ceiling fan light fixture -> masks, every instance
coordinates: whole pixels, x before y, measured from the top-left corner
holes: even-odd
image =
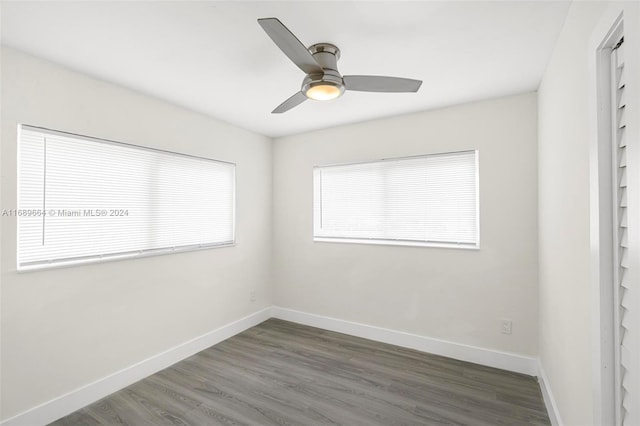
[[[325,82],[311,83],[306,89],[304,93],[310,99],[322,101],[331,100],[337,98],[343,94],[344,90],[343,86],[335,83],[329,82],[323,81]]]

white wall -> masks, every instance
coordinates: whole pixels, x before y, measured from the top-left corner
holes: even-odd
[[[595,320],[594,293],[590,279],[590,192],[589,145],[592,138],[588,95],[592,89],[589,77],[589,64],[590,60],[589,41],[594,28],[612,2],[573,2],[539,90],[539,151],[539,232],[540,294],[539,347],[541,363],[548,377],[548,383],[556,400],[561,420],[566,425],[585,425],[600,424],[600,420],[594,417],[595,395],[599,392],[600,384],[594,374],[597,358],[594,350],[598,337],[593,331]],[[632,70],[638,63],[638,6],[628,1],[625,19],[625,40],[628,70]],[[629,103],[640,100],[640,89],[629,82]],[[628,133],[630,145],[639,140]],[[630,115],[628,128],[634,128]]]
[[[345,126],[277,139],[274,145],[274,279],[276,304],[283,307],[465,344],[526,355],[537,355],[537,228],[536,95],[531,93],[387,119]],[[475,250],[327,243],[312,242],[312,166],[319,165],[470,149],[478,149],[480,158],[480,198],[481,250]],[[499,318],[513,319],[513,334],[509,336],[500,333]]]
[[[5,419],[251,313],[271,304],[271,169],[272,143],[270,139],[101,81],[95,80],[7,48],[2,48],[2,88],[1,155],[2,163],[1,204],[3,209],[16,208],[16,127],[22,123],[229,161],[237,163],[237,245],[232,247],[35,272],[16,273],[16,218],[1,217],[2,245],[1,270],[1,356],[1,417]],[[250,303],[250,290],[257,291],[257,302]]]

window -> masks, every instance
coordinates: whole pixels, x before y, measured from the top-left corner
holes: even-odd
[[[152,254],[158,254],[234,244],[235,190],[235,164],[26,126],[19,128],[18,179],[18,269],[22,270]]]
[[[477,150],[393,159],[363,163],[326,166],[314,168],[314,241],[320,241],[427,246],[448,246],[477,248],[479,243],[478,208],[478,183]]]

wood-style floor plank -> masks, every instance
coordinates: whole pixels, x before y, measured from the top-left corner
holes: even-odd
[[[398,347],[271,318],[263,323],[197,354],[57,421],[51,425],[142,425],[368,425],[462,425],[483,426],[550,425],[536,378]]]

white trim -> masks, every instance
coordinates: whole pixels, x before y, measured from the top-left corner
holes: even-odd
[[[50,423],[83,407],[172,365],[205,349],[229,338],[270,318],[271,314],[271,306],[261,310],[162,352],[123,369],[110,375],[32,408],[22,413],[1,422],[1,426],[36,425],[41,425]]]
[[[611,150],[611,125],[612,115],[610,107],[610,52],[606,49],[616,42],[620,32],[623,13],[622,6],[612,5],[604,14],[592,32],[588,45],[589,83],[588,87],[590,122],[590,231],[590,272],[593,313],[592,319],[593,345],[593,355],[592,370],[593,374],[594,420],[595,424],[615,424],[614,341],[614,297],[612,288],[613,272],[613,244],[612,225],[613,221],[611,207],[612,193],[611,170],[612,159]]]
[[[533,376],[538,375],[538,366],[536,358],[512,353],[499,351],[432,338],[404,332],[318,315],[275,306],[272,309],[272,316],[276,318],[333,331],[430,353],[460,360]]]
[[[542,363],[538,359],[538,380],[541,391],[543,398],[550,420],[552,426],[563,426],[563,422],[562,422],[556,401],[551,390],[548,378],[543,368]]]

